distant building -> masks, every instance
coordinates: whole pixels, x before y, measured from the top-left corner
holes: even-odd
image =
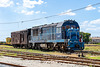
[[[91,38],[91,43],[95,43],[93,44],[97,43],[100,43],[100,37],[91,37],[90,40]]]

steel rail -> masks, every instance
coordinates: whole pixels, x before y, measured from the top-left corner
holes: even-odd
[[[24,67],[26,66],[17,65],[8,63],[2,62],[0,62],[0,64],[8,65],[9,66],[20,67]]]
[[[66,56],[59,56],[55,55],[43,54],[34,53],[26,52],[13,51],[9,50],[0,50],[1,51],[15,53],[17,53],[17,56],[11,56],[9,57],[14,57],[19,58],[31,60],[36,60],[49,61],[53,60],[54,61],[64,63],[69,63],[74,64],[85,65],[90,66],[88,65],[96,66],[100,66],[100,60],[89,59],[85,58],[74,57]],[[8,55],[3,55],[6,56]],[[20,56],[20,54],[21,54],[21,55]]]

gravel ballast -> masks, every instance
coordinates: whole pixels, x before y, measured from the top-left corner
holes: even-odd
[[[15,58],[11,57],[1,56],[0,58],[0,62],[2,62],[14,64],[28,67],[87,67],[89,66],[84,66],[80,65],[72,64],[58,63],[53,61],[47,61],[33,60],[23,60],[20,58]]]

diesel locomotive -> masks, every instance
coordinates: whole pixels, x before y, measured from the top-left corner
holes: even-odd
[[[37,26],[32,27],[32,28],[19,31],[12,32],[11,35],[11,43],[15,48],[19,47],[21,48],[25,48],[40,49],[55,50],[63,51],[72,50],[83,50],[84,48],[84,42],[82,40],[82,36],[80,36],[80,29],[79,25],[76,21],[72,20],[64,20],[66,21],[56,23],[48,24]]]

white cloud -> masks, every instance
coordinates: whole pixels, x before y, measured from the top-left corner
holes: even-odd
[[[96,19],[96,20],[89,21],[85,21],[80,24],[81,30],[83,30],[85,32],[89,32],[90,31],[94,32],[100,30],[99,23],[100,25],[100,19]]]
[[[12,5],[13,5],[13,1],[9,0],[0,0],[0,7],[8,7]]]
[[[85,30],[90,31],[95,31],[100,30],[100,27],[96,27],[94,28],[88,28]]]
[[[40,14],[38,13],[45,14],[47,12],[42,12],[38,10],[39,11],[34,11],[33,8],[37,6],[35,5],[41,5],[43,3],[48,3],[41,0],[21,0],[23,1],[22,5],[20,2],[17,2],[15,3],[17,8],[14,10],[15,12],[20,13],[27,15]]]
[[[37,14],[42,13],[42,14],[46,14],[47,12],[36,11],[35,13]]]
[[[16,3],[16,5],[21,5],[18,3]]]
[[[100,12],[100,10],[97,11]],[[98,8],[100,8],[99,6]]]
[[[24,0],[23,1],[23,7],[32,8],[36,7],[34,6],[36,5],[40,5],[45,1],[40,0],[36,1]]]
[[[44,4],[47,4],[47,2],[44,2]]]
[[[38,14],[41,12],[39,11],[34,12],[37,14]]]
[[[96,9],[96,8],[90,5],[89,5],[84,9],[86,10],[90,11],[88,10],[92,10]]]
[[[23,10],[19,13],[22,13],[26,15],[33,15],[34,11],[29,11]]]
[[[100,19],[96,19],[96,20],[91,21],[90,24],[100,24]]]
[[[48,12],[42,12],[42,14],[46,14]]]
[[[84,27],[88,24],[88,21],[84,21],[84,23],[83,21],[81,25],[79,26]]]
[[[77,14],[72,12],[71,13],[71,9],[70,9],[65,12],[60,13],[59,15],[66,15],[73,16]]]
[[[100,10],[97,11],[100,12]]]

